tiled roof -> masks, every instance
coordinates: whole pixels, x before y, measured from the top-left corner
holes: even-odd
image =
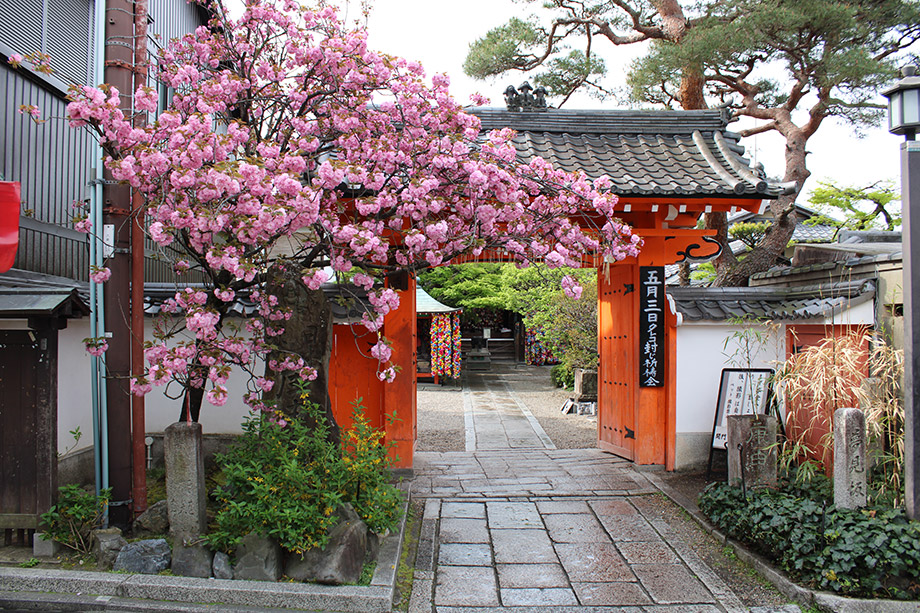
[[[798,222],[791,238],[791,241],[797,243],[830,243],[834,238],[836,230],[835,226],[823,225],[811,225]]]
[[[69,290],[65,289],[24,287],[5,287],[0,289],[0,318],[21,318],[37,316],[56,317],[79,317],[89,314],[89,308],[81,298],[76,288]]]
[[[652,196],[656,195],[749,197],[753,199],[774,198],[782,193],[783,186],[770,183],[743,158],[744,149],[738,143],[738,135],[725,131],[726,119],[720,110],[682,111],[632,111],[551,109],[539,112],[514,112],[503,109],[479,107],[469,111],[480,118],[484,132],[508,127],[517,131],[514,142],[520,157],[525,161],[539,156],[568,171],[583,170],[591,179],[606,175],[614,181],[612,191],[621,196]]]
[[[875,286],[872,281],[860,280],[821,285],[790,287],[722,287],[712,288],[690,287],[668,287],[667,292],[674,302],[676,308],[686,321],[702,320],[717,321],[746,317],[774,320],[803,320],[822,319],[872,299],[875,293]]]
[[[416,312],[422,314],[434,314],[451,313],[460,311],[463,309],[450,307],[439,302],[429,294],[420,286],[416,285]]]

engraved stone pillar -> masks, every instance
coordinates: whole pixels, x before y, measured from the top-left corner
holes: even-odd
[[[165,429],[164,446],[167,480],[166,487],[170,533],[177,538],[194,538],[205,533],[207,527],[205,477],[202,448],[202,428],[199,422],[176,422]]]
[[[834,418],[834,503],[839,508],[857,508],[865,506],[867,502],[866,438],[865,416],[861,410],[854,408],[842,408],[835,411]]]
[[[727,416],[728,444],[728,483],[740,487],[742,479],[742,467],[744,480],[747,487],[764,486],[774,487],[777,483],[777,421],[775,417],[764,415]]]

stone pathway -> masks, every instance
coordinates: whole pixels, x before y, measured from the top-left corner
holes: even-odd
[[[654,503],[647,495],[658,490],[627,461],[597,450],[557,450],[504,383],[472,374],[467,392],[467,453],[417,453],[411,496],[425,499],[409,613],[465,613],[495,611],[511,607],[520,612],[619,612],[704,613],[748,611],[736,594],[656,514]]]
[[[466,426],[466,451],[510,449],[555,449],[555,446],[526,406],[515,397],[507,383],[479,373],[467,373],[463,391]]]

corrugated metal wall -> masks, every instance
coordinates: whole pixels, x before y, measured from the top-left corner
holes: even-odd
[[[58,78],[66,84],[76,83],[87,84],[92,55],[92,22],[91,17],[93,0],[18,0],[14,2],[5,3],[0,11],[0,41],[12,52],[23,54],[42,52],[49,54]]]
[[[199,11],[194,3],[174,0],[149,0],[149,7],[148,12],[152,20],[148,34],[153,37],[158,46],[165,46],[168,41],[172,39],[194,31],[202,22],[199,16]]]
[[[14,267],[36,272],[86,281],[88,277],[88,247],[86,237],[72,230],[73,201],[87,199],[92,170],[92,139],[86,131],[72,129],[63,119],[67,113],[63,91],[22,70],[16,71],[0,61],[0,180],[21,182],[23,218],[18,255]],[[26,53],[40,49],[50,52],[61,80],[85,82],[90,71],[92,14],[95,3],[90,0],[20,0],[0,12],[0,45],[8,51]],[[163,45],[166,40],[194,30],[201,23],[198,8],[184,0],[151,0],[149,11],[152,21],[149,34]],[[171,267],[148,257],[146,268],[147,281],[166,282],[174,279]],[[48,121],[38,124],[19,112],[20,105],[36,105]],[[148,254],[157,247],[148,242]]]
[[[4,180],[21,182],[22,189],[22,214],[25,218],[20,237],[20,247],[15,267],[43,273],[86,280],[88,266],[86,237],[72,230],[73,201],[86,199],[90,168],[91,138],[86,132],[72,129],[61,119],[65,114],[66,102],[59,93],[4,66],[0,70],[0,169]],[[48,120],[39,125],[18,111],[22,104],[37,105]]]

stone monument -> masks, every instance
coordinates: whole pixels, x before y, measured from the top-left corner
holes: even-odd
[[[775,417],[766,415],[727,416],[728,443],[727,447],[728,457],[728,480],[731,485],[740,486],[743,478],[746,487],[768,486],[775,487],[777,483],[777,421]]]
[[[835,411],[834,418],[834,502],[837,507],[854,509],[864,507],[867,501],[866,425],[863,411],[855,408],[842,408]]]
[[[165,429],[164,446],[167,481],[166,485],[170,534],[176,539],[194,539],[205,533],[207,528],[205,476],[202,447],[202,426],[196,422],[176,422]]]

